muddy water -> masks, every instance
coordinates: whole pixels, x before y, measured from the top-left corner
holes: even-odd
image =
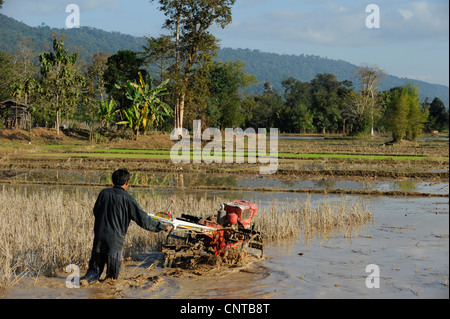
[[[214,298],[227,299],[232,298],[275,299],[314,298],[407,298],[415,299],[438,298],[449,298],[448,282],[449,266],[449,198],[407,198],[363,197],[374,217],[374,223],[364,228],[350,239],[338,234],[328,240],[314,239],[307,242],[302,238],[266,247],[264,260],[250,259],[245,265],[193,271],[164,270],[159,265],[160,254],[143,254],[138,260],[125,263],[121,277],[117,282],[103,282],[87,288],[75,289],[66,288],[65,281],[67,274],[61,272],[56,278],[43,278],[37,281],[26,280],[20,285],[3,294],[5,298],[146,298],[150,299],[183,298]],[[283,193],[264,194],[253,192],[245,192],[233,195],[245,200],[257,201],[264,206],[274,199],[281,201],[306,196]],[[379,286],[371,289],[365,285],[372,272],[366,272],[367,265],[376,265],[379,270]],[[312,195],[313,204],[324,200],[339,201],[340,197],[317,195]],[[227,194],[215,192],[211,195],[225,196]],[[165,191],[168,196],[176,190]],[[357,200],[357,197],[346,197],[350,200]],[[376,279],[369,282],[376,284]]]
[[[385,179],[371,180],[342,178],[336,177],[301,179],[297,180],[276,178],[259,176],[255,177],[213,174],[188,174],[160,173],[156,174],[148,173],[132,173],[132,185],[139,186],[172,187],[190,187],[213,186],[233,188],[243,188],[247,189],[264,188],[283,190],[345,190],[349,191],[353,190],[360,191],[369,190],[385,192],[396,191],[431,194],[449,194],[449,181],[434,181],[407,179],[393,181]],[[15,182],[39,182],[77,184],[88,184],[111,185],[111,177],[109,172],[52,170],[39,171],[11,170],[0,170],[0,180]]]

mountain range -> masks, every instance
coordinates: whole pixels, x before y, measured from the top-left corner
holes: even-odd
[[[283,55],[272,53],[262,52],[258,50],[222,48],[218,52],[217,59],[223,61],[235,61],[239,59],[245,63],[245,72],[256,76],[258,83],[247,88],[245,93],[252,94],[262,93],[264,82],[269,82],[281,95],[283,91],[281,84],[284,78],[293,77],[301,81],[310,81],[319,73],[334,73],[340,81],[349,80],[357,86],[357,81],[354,75],[354,71],[358,66],[345,61],[332,59],[311,55]],[[31,40],[37,52],[50,50],[52,34],[65,35],[67,48],[72,52],[77,52],[87,60],[93,55],[99,52],[108,52],[112,54],[120,50],[129,50],[140,51],[147,40],[143,37],[137,37],[117,32],[109,32],[90,27],[84,27],[73,29],[57,29],[44,25],[32,27],[0,13],[0,50],[13,54],[17,51],[17,42],[19,38]],[[417,80],[402,78],[391,75],[386,75],[380,85],[380,90],[385,90],[398,86],[402,86],[407,82],[413,82],[419,86],[420,97],[423,99],[428,98],[430,102],[436,97],[440,98],[448,109],[449,105],[449,87]]]

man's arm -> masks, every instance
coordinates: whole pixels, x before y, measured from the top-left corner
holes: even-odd
[[[130,206],[131,219],[136,222],[136,224],[145,229],[149,231],[155,232],[166,231],[170,231],[170,226],[169,226],[151,218],[149,214],[142,209],[134,198],[130,196],[131,197],[130,202]]]

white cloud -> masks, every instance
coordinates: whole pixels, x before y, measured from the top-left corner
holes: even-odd
[[[106,11],[115,11],[119,9],[120,5],[118,0],[83,0],[81,1],[77,0],[81,3],[79,5],[81,10],[85,10],[90,11],[100,9]]]
[[[414,15],[414,13],[409,10],[403,9],[399,9],[399,12],[404,19],[406,20],[411,19]]]
[[[381,14],[381,29],[367,29],[365,22],[368,15],[366,11],[366,4],[358,2],[342,0],[338,1],[303,1],[297,5],[288,0],[278,1],[276,6],[267,7],[267,1],[257,9],[256,4],[253,0],[246,0],[247,5],[254,5],[254,9],[240,15],[238,21],[229,31],[234,33],[236,37],[273,41],[293,42],[291,41],[339,46],[368,46],[395,45],[400,42],[419,43],[417,42],[448,39],[448,10],[449,6],[447,1],[406,1],[398,2],[383,0],[378,1]]]
[[[398,75],[398,76],[410,79],[413,79],[426,82],[433,82],[434,78],[432,75],[414,75],[410,74],[400,75],[402,74]]]
[[[18,16],[16,15],[23,16],[32,15],[45,17],[55,15],[65,15],[65,8],[70,4],[75,4],[79,6],[81,11],[90,11],[99,9],[111,11],[118,10],[120,7],[120,0],[70,0],[66,1],[56,0],[41,0],[37,1],[23,0],[9,0],[4,2],[3,10],[6,14],[15,13],[10,15]]]
[[[4,7],[5,11],[8,10],[12,10],[20,14],[25,15],[31,13],[37,15],[45,15],[45,16],[54,14],[60,12],[62,7],[63,13],[67,4],[62,3],[61,1],[49,0],[32,1],[24,0],[17,0],[13,1],[5,1]]]

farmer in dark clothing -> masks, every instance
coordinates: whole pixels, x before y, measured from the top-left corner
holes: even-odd
[[[93,247],[88,271],[85,276],[81,278],[81,284],[84,285],[98,281],[106,264],[106,279],[118,279],[122,260],[122,251],[125,238],[129,225],[132,220],[137,223],[140,227],[153,232],[165,231],[170,232],[171,227],[153,219],[144,211],[141,208],[133,196],[127,192],[129,185],[130,174],[125,170],[117,170],[112,174],[113,188],[104,189],[99,195],[94,207],[94,214],[95,218]]]

